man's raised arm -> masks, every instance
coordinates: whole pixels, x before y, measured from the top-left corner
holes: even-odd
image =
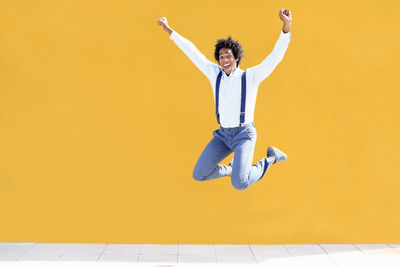
[[[264,59],[262,63],[252,68],[250,68],[254,70],[254,79],[256,83],[261,83],[264,79],[268,77],[280,62],[283,58],[289,44],[291,35],[291,27],[292,17],[289,9],[281,9],[279,12],[279,16],[283,23],[283,27],[278,40],[275,45],[272,51],[268,56],[268,57]]]
[[[213,79],[213,70],[217,65],[209,60],[197,49],[193,43],[183,37],[173,30],[168,24],[167,17],[162,18],[158,19],[157,24],[161,26],[170,36],[170,37],[176,44],[189,58],[196,66],[201,71],[209,78],[207,79]]]

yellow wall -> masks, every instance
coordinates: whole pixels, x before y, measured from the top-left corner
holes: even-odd
[[[399,168],[400,134],[400,94],[398,66],[400,60],[399,1],[335,1],[210,1],[76,1],[11,1],[2,1],[0,19],[0,241],[138,243],[385,243],[400,242],[400,172]],[[291,8],[293,16],[291,43],[283,61],[259,89],[255,116],[258,138],[254,160],[264,157],[268,145],[274,145],[287,152],[289,160],[273,166],[262,180],[244,191],[235,191],[227,177],[203,183],[194,181],[191,174],[198,157],[217,127],[211,88],[208,81],[156,24],[156,18],[167,16],[171,27],[194,43],[211,60],[215,41],[230,34],[241,42],[245,50],[242,68],[251,67],[261,62],[272,50],[282,26],[277,13],[281,7]]]

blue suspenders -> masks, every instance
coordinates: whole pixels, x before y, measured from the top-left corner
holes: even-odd
[[[241,101],[240,120],[240,126],[244,126],[243,125],[245,121],[245,115],[246,95],[246,72],[243,72],[242,76],[241,77]],[[220,124],[219,113],[219,91],[220,83],[222,75],[222,71],[218,74],[216,82],[216,93],[215,91],[216,97],[216,102],[215,100],[216,106],[216,115],[218,124]]]
[[[243,125],[245,121],[245,115],[246,97],[246,72],[243,72],[241,79],[242,84],[241,91],[241,104],[240,121],[240,126],[244,126]]]
[[[218,124],[220,124],[219,115],[219,91],[220,83],[222,75],[222,71],[218,74],[216,82],[216,90],[215,95],[216,99],[215,104],[216,102],[216,115]]]

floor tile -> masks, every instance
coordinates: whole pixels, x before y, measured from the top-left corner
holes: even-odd
[[[295,267],[304,266],[311,267],[315,266],[322,267],[400,267],[400,244],[394,244],[331,244],[309,245],[201,245],[181,244],[177,245],[141,244],[116,244],[56,243],[8,243],[2,242],[0,246],[0,261],[16,261],[29,264],[34,261],[85,261],[89,264],[101,261],[105,264],[131,264],[135,265],[141,263],[145,266],[161,265],[172,266],[178,263],[182,266],[205,266],[242,264],[243,265],[255,264],[267,267]]]
[[[62,254],[66,252],[68,248],[69,247],[55,246],[54,247],[49,245],[45,246],[41,246],[39,245],[32,247],[29,251],[29,253],[40,253],[57,254]]]
[[[270,254],[285,255],[290,256],[290,255],[287,249],[282,245],[250,245],[250,247],[253,253],[256,254]]]
[[[369,251],[367,250],[364,252],[370,260],[374,262],[379,266],[396,266],[396,267],[400,266],[400,253],[394,249],[392,247],[391,249],[387,249],[375,250]]]
[[[181,254],[183,255],[178,255],[178,263],[212,263],[216,264],[217,262],[216,257],[215,255],[207,254]]]
[[[392,248],[389,245],[385,244],[355,244],[356,247],[363,251],[379,250],[383,249]]]
[[[142,248],[141,254],[146,255],[155,255],[176,254],[174,255],[178,254],[178,245],[167,245],[149,244],[144,244]]]
[[[0,247],[3,246],[26,246],[30,247],[36,244],[37,243],[31,242],[0,242]]]
[[[25,254],[27,252],[11,252],[13,251],[3,253],[3,252],[0,251],[0,261],[15,261],[17,260]]]
[[[320,246],[323,250],[329,254],[332,253],[337,253],[352,252],[356,252],[360,250],[354,245],[350,244],[320,244]]]
[[[66,253],[62,255],[61,256],[59,259],[61,261],[96,261],[100,258],[100,254],[93,253],[89,254],[79,253]]]
[[[269,262],[270,259],[279,259],[292,257],[288,254],[276,253],[271,253],[269,254],[254,254],[254,256],[256,260],[257,263],[264,263]]]
[[[73,244],[71,243],[36,243],[34,247],[41,248],[56,248],[54,247],[60,248],[60,247],[62,248],[69,247]]]
[[[332,267],[338,267],[338,266],[334,260],[330,258],[327,254],[318,254],[316,255],[312,255],[294,256],[286,258],[273,258],[268,260],[267,262],[267,266],[276,267]],[[357,266],[352,266],[355,267],[359,267]]]
[[[256,263],[256,261],[253,255],[245,253],[246,254],[240,254],[242,253],[236,254],[231,254],[224,253],[220,254],[217,254],[216,256],[218,264],[219,263],[227,264],[230,263],[247,263],[249,264]]]
[[[299,265],[297,260],[296,259],[291,257],[286,257],[288,258],[273,258],[269,259],[265,262],[261,262],[256,265],[259,265],[271,267],[304,267]]]
[[[252,253],[252,252],[249,245],[215,245],[215,250],[216,254],[234,254],[236,253],[247,254],[251,255]]]
[[[141,253],[142,245],[140,244],[108,244],[105,248],[103,252],[103,254],[135,254],[137,255]]]
[[[294,256],[305,255],[317,255],[326,254],[324,250],[318,245],[285,245],[286,249],[288,250],[290,254]]]
[[[215,255],[214,245],[192,245],[188,244],[188,245],[183,244],[179,244],[178,247],[178,254],[182,255],[185,254],[192,254],[190,255],[197,254],[206,254]]]
[[[351,252],[329,253],[329,256],[341,267],[379,267],[364,253],[360,251],[353,251]]]
[[[110,261],[125,262],[123,261],[130,262],[137,262],[138,260],[139,255],[129,254],[102,254],[100,257],[99,261]]]
[[[400,244],[390,244],[389,246],[393,248],[397,251],[400,252]]]
[[[176,264],[177,262],[178,255],[139,255],[138,262],[141,263],[157,263],[172,264]]]
[[[31,249],[34,245],[35,244],[29,245],[22,245],[12,244],[14,245],[1,244],[0,247],[0,254],[13,253],[25,253]]]
[[[59,253],[55,253],[37,252],[32,252],[34,253],[28,252],[18,259],[18,261],[57,261],[60,257],[63,254]]]
[[[318,255],[311,255],[299,256],[295,256],[298,261],[299,265],[321,267],[319,266],[330,267],[337,267],[337,265],[335,261],[329,255],[325,254],[322,254]]]
[[[101,254],[104,250],[106,248],[106,244],[72,244],[66,249],[65,253],[74,254]]]

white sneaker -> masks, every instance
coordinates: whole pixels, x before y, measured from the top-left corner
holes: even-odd
[[[278,149],[272,146],[269,146],[267,152],[267,157],[271,157],[275,158],[275,160],[274,164],[280,161],[286,161],[287,159],[287,155]]]

